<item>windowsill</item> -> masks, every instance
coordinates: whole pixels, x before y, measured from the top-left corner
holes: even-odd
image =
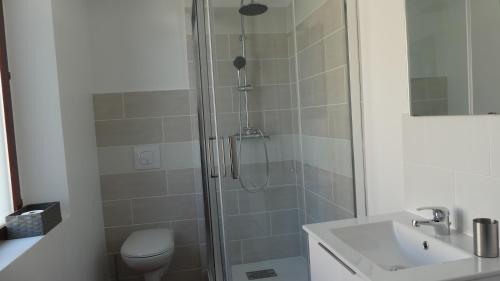
[[[2,271],[21,256],[28,251],[45,238],[50,235],[63,225],[66,220],[63,216],[63,220],[48,233],[46,235],[20,239],[16,239],[10,240],[0,241],[0,272]]]

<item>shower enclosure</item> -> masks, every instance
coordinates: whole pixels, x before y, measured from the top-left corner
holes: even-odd
[[[332,0],[305,1],[301,0],[193,0],[191,19],[197,88],[199,126],[207,239],[207,267],[211,280],[237,281],[276,278],[272,280],[308,281],[307,242],[301,225],[362,216],[365,212],[359,79],[357,62],[356,1]]]

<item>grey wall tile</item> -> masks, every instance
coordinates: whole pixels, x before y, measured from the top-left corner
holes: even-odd
[[[116,226],[120,226],[132,224],[131,202],[128,199],[123,201],[104,202],[103,205],[104,227]]]
[[[197,182],[195,178],[195,174],[194,169],[182,169],[180,170],[173,170],[167,171],[168,189],[168,194],[189,194],[196,193],[198,189],[196,187]]]
[[[94,114],[95,120],[118,119],[123,118],[123,98],[122,94],[94,94],[93,97],[94,110]]]
[[[243,262],[242,258],[241,245],[242,242],[239,240],[235,241],[231,241],[228,243],[229,247],[229,255],[230,263],[233,265],[241,264]]]
[[[192,141],[193,139],[192,120],[193,116],[180,116],[178,117],[168,117],[164,118],[163,122],[164,128],[165,142],[169,143],[178,142],[183,142]]]
[[[183,195],[179,196],[174,196],[139,199],[132,200],[132,204],[134,219],[135,223],[150,223],[174,220],[179,220],[194,219],[197,217],[196,210],[197,210],[196,203],[196,195]]]
[[[310,192],[306,191],[306,201],[307,213],[314,221],[316,223],[328,221],[345,219],[354,217],[355,215],[329,201],[326,200]]]
[[[199,240],[198,233],[198,220],[188,220],[186,221],[177,221],[171,223],[171,228],[174,232],[175,236],[175,246],[194,244],[198,244]]]
[[[300,256],[300,239],[298,234],[295,235],[290,235],[266,238],[252,239],[243,241],[243,257],[244,263],[249,263],[262,261],[272,259]]]
[[[261,212],[265,210],[269,211],[272,210],[277,210],[292,209],[297,208],[297,193],[296,186],[286,186],[282,187],[272,187],[264,189],[264,191],[256,193],[250,193],[243,191],[239,191],[239,195],[240,213],[246,213]]]
[[[227,237],[230,240],[236,240],[267,236],[270,234],[270,219],[268,214],[252,214],[248,215],[227,216],[225,220]]]
[[[166,190],[165,171],[154,171],[152,172],[134,173],[128,174],[106,175],[101,176],[101,191],[103,200],[107,200],[128,199],[141,197],[158,196],[166,194]]]
[[[288,211],[283,211],[273,212],[271,215],[271,219],[272,235],[291,234],[300,232],[299,223],[299,217],[298,210],[290,210]]]
[[[97,146],[108,146],[131,145],[144,144],[161,143],[163,139],[162,126],[162,119],[133,119],[125,120],[103,121],[97,121],[95,125],[96,129]]]
[[[296,175],[295,166],[293,161],[283,161],[281,162],[270,162],[270,185],[274,186],[287,185],[296,185]]]
[[[331,172],[309,165],[303,165],[304,173],[304,180],[306,189],[317,194],[322,196],[326,199],[333,200],[333,175]]]
[[[354,182],[352,178],[337,174],[333,174],[333,193],[334,203],[344,208],[352,213],[355,213],[355,197]]]
[[[179,115],[189,115],[189,90],[174,90],[172,91],[137,93],[129,93],[125,94],[125,111],[126,117],[132,118],[143,117],[153,117]]]
[[[239,213],[238,192],[238,190],[226,190],[222,192],[223,196],[222,200],[223,200],[224,213],[228,215],[235,215]]]

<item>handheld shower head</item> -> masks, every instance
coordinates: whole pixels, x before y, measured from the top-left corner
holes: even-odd
[[[263,14],[268,10],[268,6],[267,6],[263,4],[255,3],[253,1],[249,4],[245,5],[241,5],[239,12],[241,15],[248,16],[255,16]]]
[[[242,69],[246,66],[247,62],[245,58],[243,56],[239,56],[234,59],[233,64],[237,69],[237,70],[241,70]]]

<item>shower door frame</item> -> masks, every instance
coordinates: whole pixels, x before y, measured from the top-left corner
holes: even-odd
[[[193,0],[193,43],[195,51],[197,79],[198,101],[198,111],[202,168],[204,201],[207,237],[207,264],[210,281],[227,281],[228,276],[231,276],[230,266],[226,257],[224,224],[222,222],[222,202],[217,193],[222,190],[221,182],[217,176],[221,174],[219,162],[220,153],[217,128],[215,96],[215,72],[213,62],[213,48],[212,35],[213,29],[212,0]],[[352,134],[352,159],[355,194],[356,217],[363,217],[367,215],[367,208],[365,182],[365,171],[361,80],[359,48],[359,33],[358,0],[344,0],[348,50],[349,81]]]

